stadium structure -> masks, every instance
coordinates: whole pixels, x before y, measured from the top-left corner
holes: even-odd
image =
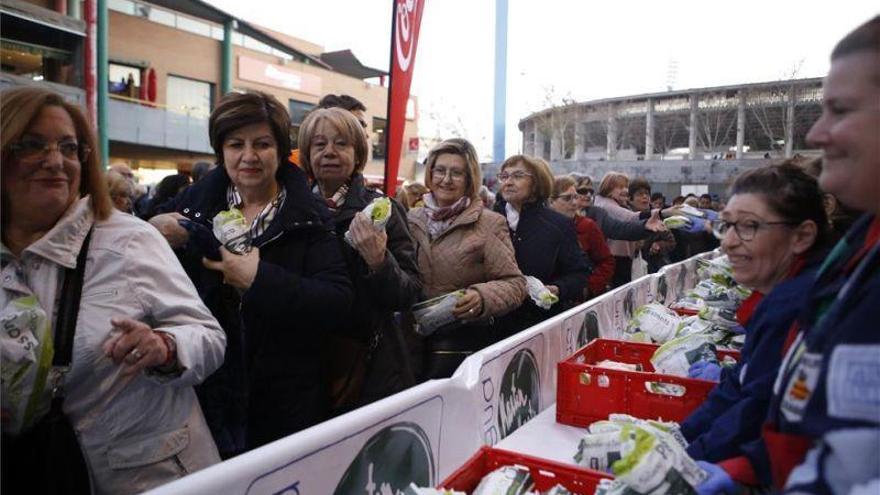
[[[621,171],[632,176],[645,176],[657,189],[668,196],[701,187],[711,193],[723,193],[731,178],[746,169],[765,165],[768,161],[797,156],[819,156],[819,151],[806,144],[806,134],[821,114],[822,84],[821,77],[662,92],[564,104],[541,110],[522,119],[518,125],[523,137],[522,148],[524,154],[542,157],[550,163],[556,174],[575,172],[589,175],[596,180],[609,170]]]

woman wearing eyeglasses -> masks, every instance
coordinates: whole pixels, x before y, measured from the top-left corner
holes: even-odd
[[[501,185],[502,198],[495,205],[496,211],[505,215],[516,254],[516,260],[524,275],[536,277],[553,293],[558,296],[559,301],[548,310],[539,307],[529,299],[504,319],[503,328],[510,335],[536,324],[570,307],[582,298],[592,266],[578,244],[574,226],[570,219],[545,206],[553,190],[553,176],[548,164],[543,159],[522,155],[513,155],[502,164],[498,178]]]
[[[783,164],[752,170],[740,175],[730,189],[730,200],[715,225],[716,234],[721,236],[721,247],[730,260],[736,282],[753,290],[752,296],[743,303],[736,317],[745,330],[746,338],[741,360],[734,368],[722,370],[716,365],[697,363],[689,372],[693,378],[721,380],[704,404],[682,423],[682,432],[690,443],[688,453],[696,459],[714,462],[741,455],[740,446],[759,437],[762,423],[766,416],[775,378],[783,355],[784,340],[804,301],[817,269],[826,252],[825,246],[830,234],[822,196],[815,179],[794,164]]]
[[[588,279],[587,290],[583,300],[600,295],[606,291],[613,275],[614,267],[614,261],[603,235],[597,224],[591,219],[583,216],[579,213],[582,195],[575,189],[575,180],[570,176],[557,176],[554,181],[553,193],[551,197],[550,206],[553,210],[573,219],[579,245],[592,263],[593,269]]]
[[[94,132],[78,107],[65,101],[61,96],[39,87],[9,89],[0,96],[2,148],[2,291],[0,297],[2,372],[3,489],[11,493],[89,493],[89,477],[93,493],[140,493],[218,462],[220,458],[193,389],[223,363],[226,338],[167,244],[155,229],[135,217],[114,211],[96,153]],[[43,434],[51,429],[39,421],[58,408],[50,408],[55,385],[60,385],[64,412],[77,436],[63,448]],[[67,372],[59,375],[53,365],[70,365]],[[65,355],[64,348],[70,353],[64,362],[53,361]]]
[[[408,216],[412,234],[417,246],[417,255],[425,297],[431,298],[464,289],[464,296],[459,299],[453,310],[456,322],[441,328],[425,339],[425,378],[448,378],[467,356],[499,340],[494,320],[518,307],[526,297],[526,284],[516,261],[507,226],[502,216],[485,209],[479,197],[481,174],[475,148],[465,139],[450,139],[442,142],[430,151],[426,161],[425,183],[431,191],[423,196],[425,206],[410,210]]]

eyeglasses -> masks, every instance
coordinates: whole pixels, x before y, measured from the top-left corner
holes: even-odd
[[[594,195],[594,189],[582,188],[581,189],[577,189],[578,194],[582,196],[590,196]]]
[[[81,145],[74,140],[52,143],[48,143],[42,139],[34,138],[24,138],[17,143],[11,144],[9,148],[19,159],[26,160],[33,160],[44,156],[51,151],[58,150],[65,159],[74,160],[85,161],[91,151],[89,147],[85,145]]]
[[[581,197],[581,195],[577,194],[563,194],[555,197],[557,199],[567,202],[571,202]]]
[[[531,173],[520,171],[516,171],[511,173],[503,172],[499,173],[496,177],[499,182],[504,182],[508,180],[508,179],[512,179],[516,181],[520,181],[526,177],[532,177]]]
[[[767,222],[752,220],[745,220],[738,222],[729,222],[722,220],[717,220],[712,223],[713,232],[716,237],[720,239],[724,237],[732,226],[738,237],[743,241],[751,241],[755,238],[757,231],[766,227],[776,225],[795,226],[800,224],[800,222],[784,221]]]
[[[448,169],[445,167],[434,167],[432,171],[432,179],[434,182],[441,183],[448,177],[454,182],[463,182],[466,176],[464,171],[456,169]]]

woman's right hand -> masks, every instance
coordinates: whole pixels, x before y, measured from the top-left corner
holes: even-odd
[[[155,227],[165,238],[171,247],[176,249],[184,246],[188,240],[188,233],[186,229],[180,225],[179,220],[186,220],[185,216],[175,212],[153,216],[148,222]]]
[[[474,319],[481,314],[483,307],[483,303],[482,298],[479,292],[473,289],[467,289],[462,297],[457,302],[452,311],[454,316],[458,319]]]

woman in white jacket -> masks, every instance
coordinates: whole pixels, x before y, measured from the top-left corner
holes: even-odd
[[[72,424],[87,464],[93,493],[138,493],[220,461],[192,387],[203,380],[223,362],[226,336],[204,305],[164,239],[154,228],[135,218],[113,210],[99,165],[93,132],[79,109],[48,90],[30,87],[5,91],[0,102],[2,149],[2,291],[0,297],[0,349],[2,353],[2,423],[4,435],[24,435],[48,411],[52,386],[59,382],[64,395],[63,411]],[[91,230],[69,371],[61,374],[51,367],[52,338],[65,270],[76,266],[78,254]],[[18,486],[14,475],[24,478],[28,473],[12,472],[3,480],[5,489]],[[41,480],[20,479],[27,487]]]

